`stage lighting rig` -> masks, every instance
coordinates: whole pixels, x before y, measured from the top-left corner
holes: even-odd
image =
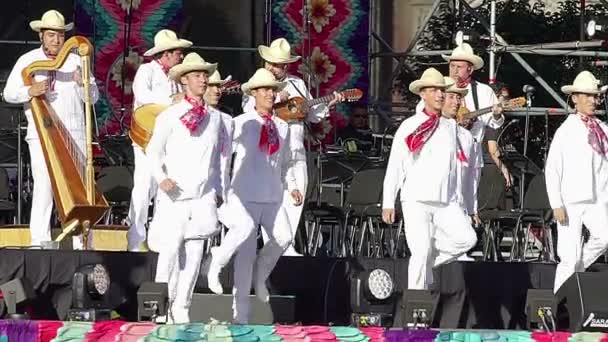
[[[111,283],[110,276],[106,268],[101,264],[88,264],[80,267],[75,273],[73,277],[72,288],[72,307],[68,314],[69,320],[82,321],[98,321],[110,319],[111,307],[109,298]]]
[[[394,272],[394,265],[379,261],[379,259],[374,260],[370,259],[368,260],[362,259],[353,264],[353,270],[350,277],[350,286],[352,317],[352,323],[357,326],[392,326],[393,318],[394,313],[398,296],[396,290],[398,287],[393,276]]]

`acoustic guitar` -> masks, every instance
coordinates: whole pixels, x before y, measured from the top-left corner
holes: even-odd
[[[493,110],[493,106],[482,108],[478,110],[474,111],[469,111],[465,106],[461,106],[458,111],[457,116],[457,123],[462,124],[469,120],[476,118],[481,115],[489,113]],[[508,109],[519,108],[525,106],[526,102],[525,97],[518,97],[506,101],[498,105],[504,109]]]
[[[309,108],[319,104],[326,104],[330,102],[334,99],[334,95],[330,94],[322,97],[310,100],[307,100],[302,97],[295,97],[282,102],[276,103],[273,107],[276,114],[278,116],[282,119],[288,122],[300,121],[304,121]],[[359,89],[354,88],[352,89],[348,89],[340,92],[344,97],[346,102],[351,102],[359,100],[363,96],[363,92]]]
[[[140,107],[133,112],[130,127],[129,136],[133,142],[134,142],[145,150],[146,147],[149,142],[153,132],[156,118],[163,111],[169,107],[168,105],[154,104],[147,104]],[[222,95],[237,94],[241,92],[241,85],[236,81],[231,81],[222,86]],[[182,97],[177,97],[181,100]]]

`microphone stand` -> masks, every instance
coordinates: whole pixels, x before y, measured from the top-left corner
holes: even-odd
[[[528,162],[527,153],[529,132],[530,118],[530,109],[532,105],[532,91],[526,91],[526,115],[524,131],[524,139],[523,154],[525,161],[525,166],[522,171],[520,182],[520,208],[523,212],[524,207],[525,181],[525,176],[528,166]]]
[[[126,71],[125,73],[126,66],[126,62],[127,56],[129,52],[129,43],[131,32],[132,10],[133,0],[130,0],[128,9],[125,17],[125,21],[126,29],[123,36],[124,44],[122,60],[121,77],[121,82],[122,86],[121,93],[121,103],[119,124],[120,130],[122,135],[124,131],[124,119],[126,115],[125,98],[125,93]]]

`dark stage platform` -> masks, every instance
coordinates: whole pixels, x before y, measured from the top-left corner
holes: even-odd
[[[435,269],[435,278],[439,300],[436,325],[441,328],[518,329],[525,329],[526,320],[524,314],[527,289],[551,289],[553,285],[555,265],[535,263],[501,263],[457,262]],[[31,305],[35,319],[64,319],[71,302],[70,286],[73,274],[79,266],[94,263],[101,263],[107,266],[114,286],[122,295],[115,298],[117,303],[123,302],[116,310],[128,320],[137,320],[137,289],[142,282],[154,280],[157,255],[152,253],[26,250],[0,249],[0,285],[17,277],[26,277],[36,290],[37,298]],[[398,291],[403,291],[407,283],[407,259],[348,259],[300,257],[282,257],[272,275],[269,284],[273,294],[296,296],[295,320],[307,324],[332,323],[340,325],[349,324],[351,311],[349,275],[364,264],[367,268],[380,266],[392,274]],[[232,271],[229,266],[222,274],[224,289],[232,289]],[[206,292],[206,280],[201,276],[198,283],[198,292]]]

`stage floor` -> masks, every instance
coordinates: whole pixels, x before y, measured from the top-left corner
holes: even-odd
[[[441,328],[510,329],[525,329],[526,320],[524,313],[527,289],[551,289],[553,285],[555,264],[526,263],[455,262],[435,270],[436,292],[439,296],[436,326]],[[114,286],[120,289],[122,303],[116,310],[127,320],[137,320],[137,290],[140,284],[154,279],[157,254],[149,253],[0,249],[0,284],[18,277],[26,277],[36,290],[37,297],[32,303],[34,319],[64,319],[71,302],[70,286],[74,272],[82,265],[102,262],[108,269]],[[397,291],[404,291],[407,283],[407,259],[346,259],[314,257],[281,257],[271,277],[269,285],[272,293],[279,295],[291,295],[296,296],[295,321],[305,324],[327,324],[350,325],[351,308],[350,301],[350,274],[361,267],[381,267],[392,273]],[[232,287],[232,269],[228,266],[222,273],[222,281],[225,290]],[[205,278],[201,275],[197,284],[197,292],[207,292]],[[603,263],[596,268],[607,269]]]

